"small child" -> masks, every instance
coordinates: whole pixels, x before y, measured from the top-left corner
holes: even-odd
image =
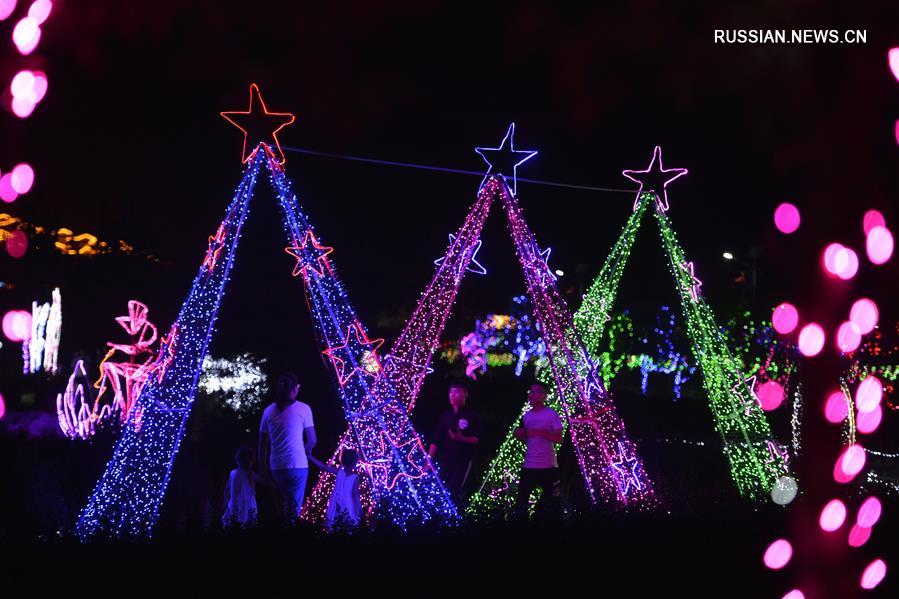
[[[235,460],[237,467],[230,472],[229,479],[225,486],[224,501],[225,506],[222,521],[223,527],[254,527],[257,522],[257,507],[255,495],[255,484],[259,477],[252,470],[254,459],[254,451],[248,447],[242,445],[235,454]]]
[[[358,476],[354,471],[358,461],[358,455],[355,450],[345,449],[340,453],[341,468],[336,468],[320,461],[310,454],[308,459],[320,469],[336,476],[334,486],[326,514],[326,527],[332,528],[336,525],[358,526],[361,520],[362,512],[359,491]]]

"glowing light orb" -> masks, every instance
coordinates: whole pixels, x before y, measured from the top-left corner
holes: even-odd
[[[885,226],[874,226],[868,233],[866,239],[866,252],[869,259],[874,265],[880,265],[885,263],[890,260],[894,247],[894,240],[890,231]]]
[[[851,529],[848,538],[848,543],[850,546],[855,548],[863,546],[869,539],[871,535],[871,529],[859,526],[857,523]]]
[[[851,321],[844,321],[838,328],[836,336],[836,345],[840,352],[845,353],[849,353],[855,351],[859,346],[861,342],[861,334],[860,327],[855,323]]]
[[[874,410],[867,412],[859,412],[856,417],[856,428],[859,433],[868,434],[875,432],[881,423],[883,414],[882,408],[878,405]]]
[[[819,520],[820,528],[826,532],[832,532],[837,530],[842,526],[845,521],[846,515],[846,508],[844,503],[838,499],[833,499],[825,505],[821,512]]]
[[[5,415],[6,411],[6,407],[4,398],[3,397],[1,393],[0,396],[0,419],[2,419]]]
[[[769,569],[778,570],[786,566],[789,562],[792,556],[793,552],[791,544],[785,539],[778,539],[770,544],[766,550],[763,559],[765,564]]]
[[[875,588],[883,579],[885,577],[887,568],[883,559],[876,559],[869,564],[865,569],[861,577],[860,586],[864,589],[869,590]]]
[[[798,345],[801,353],[807,357],[812,357],[817,355],[822,349],[824,345],[826,336],[822,327],[815,323],[809,323],[802,328],[799,335]]]
[[[798,324],[799,318],[798,310],[791,303],[783,302],[774,308],[772,315],[772,325],[777,332],[785,335],[790,333],[795,329]]]
[[[834,424],[842,423],[848,416],[849,412],[849,408],[846,399],[841,391],[837,391],[830,394],[827,399],[825,405],[825,418],[830,422]]]
[[[876,524],[880,517],[882,512],[882,505],[880,501],[877,497],[871,496],[865,500],[859,508],[856,521],[858,525],[864,528],[871,528]]]
[[[28,242],[26,234],[21,231],[17,230],[12,232],[6,242],[7,253],[14,258],[21,258],[27,252]]]
[[[790,591],[785,595],[784,595],[782,599],[805,599],[805,595],[800,589],[794,589]]]
[[[845,247],[840,244],[835,242],[826,246],[823,256],[823,264],[825,271],[832,275],[836,275],[838,271],[835,262],[836,254]]]
[[[883,390],[883,386],[881,382],[876,376],[868,375],[858,386],[856,390],[855,401],[856,406],[860,412],[870,412],[880,405],[882,398]]]
[[[35,0],[29,8],[28,17],[34,19],[38,25],[42,24],[50,15],[52,8],[52,2],[49,0]]]
[[[868,210],[863,217],[863,230],[866,235],[869,233],[870,229],[876,226],[886,226],[886,222],[884,216],[878,210]]]
[[[36,104],[33,103],[21,98],[13,98],[11,105],[14,114],[18,117],[24,119],[31,115],[36,107]]]
[[[7,173],[0,176],[0,198],[5,202],[10,203],[16,200],[18,196],[18,194],[12,186],[12,177],[11,173]]]
[[[798,492],[798,485],[795,479],[788,475],[784,475],[777,480],[772,488],[771,493],[772,501],[778,505],[787,505],[794,500]]]
[[[776,209],[774,215],[775,224],[778,230],[785,234],[790,234],[794,232],[799,228],[801,220],[799,210],[795,205],[788,203],[782,203]]]
[[[785,392],[783,386],[776,381],[770,380],[758,386],[756,390],[756,395],[758,396],[762,409],[766,411],[772,411],[779,407],[783,401],[785,396]]]
[[[26,163],[21,163],[16,165],[11,172],[11,178],[10,182],[13,189],[19,194],[24,194],[31,190],[34,180],[34,172],[31,166]]]
[[[22,342],[29,339],[31,335],[32,321],[31,311],[22,310],[10,310],[4,316],[2,322],[2,330],[5,337],[12,342]]]
[[[13,31],[12,39],[21,55],[28,55],[36,48],[40,40],[41,32],[40,26],[36,20],[30,17],[25,17],[18,22]]]
[[[0,21],[4,20],[10,16],[14,10],[16,5],[16,0],[0,0]]]
[[[837,270],[835,274],[840,278],[844,280],[848,280],[852,278],[857,274],[859,266],[858,254],[850,248],[844,247],[838,250],[834,258],[834,265]]]
[[[888,52],[888,60],[890,68],[894,77],[899,81],[899,47],[893,47]]]
[[[863,335],[871,332],[877,324],[879,317],[879,311],[875,302],[867,298],[862,298],[854,302],[850,310],[850,314],[849,319],[856,324]]]
[[[834,479],[840,483],[845,484],[851,481],[864,467],[866,460],[866,454],[864,448],[856,443],[846,447],[836,461],[834,469]]]

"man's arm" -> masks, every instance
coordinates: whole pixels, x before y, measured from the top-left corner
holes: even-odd
[[[563,438],[563,434],[561,429],[548,431],[533,428],[525,429],[528,437],[536,436],[537,437],[542,437],[551,441],[557,444],[561,443]]]
[[[307,454],[309,454],[316,444],[317,440],[315,431],[314,426],[309,426],[304,428],[304,440],[305,438],[304,446]]]
[[[321,461],[316,458],[310,453],[308,456],[309,460],[317,467],[322,470],[336,475],[338,471],[338,467],[333,467]]]
[[[480,442],[477,436],[466,436],[462,433],[458,433],[451,430],[450,429],[449,434],[450,438],[456,441],[464,443],[476,445]]]

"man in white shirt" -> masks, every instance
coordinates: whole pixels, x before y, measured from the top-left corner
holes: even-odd
[[[311,408],[306,404],[296,400],[300,387],[296,376],[292,373],[285,373],[279,378],[275,395],[275,401],[264,410],[260,426],[259,450],[260,464],[263,469],[268,468],[273,482],[283,502],[284,509],[283,514],[288,522],[294,522],[299,516],[303,504],[308,473],[307,453],[317,444]]]
[[[526,444],[526,452],[517,492],[516,514],[522,518],[526,513],[531,493],[539,486],[542,490],[541,504],[549,505],[554,515],[558,515],[560,504],[560,479],[556,451],[556,445],[561,443],[563,435],[561,419],[558,413],[545,405],[547,391],[544,385],[536,382],[531,385],[528,397],[531,409],[523,415],[523,425],[514,431],[514,436]]]

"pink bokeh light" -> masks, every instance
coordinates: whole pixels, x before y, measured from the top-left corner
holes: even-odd
[[[837,530],[844,524],[846,517],[846,506],[840,499],[833,499],[825,505],[821,512],[819,520],[820,528],[826,532],[832,532]]]
[[[37,24],[39,25],[46,21],[50,14],[52,9],[52,2],[49,0],[35,0],[29,8],[28,16],[36,21]]]
[[[9,341],[16,342],[21,342],[29,339],[31,335],[32,319],[31,311],[23,310],[11,310],[5,313],[2,320],[2,330],[4,335]]]
[[[823,256],[823,264],[826,272],[832,275],[837,275],[838,272],[835,261],[837,253],[844,248],[841,243],[833,242],[826,246]]]
[[[888,63],[894,77],[899,82],[899,47],[893,47],[888,52]]]
[[[32,53],[37,46],[40,40],[41,34],[41,30],[37,21],[30,17],[25,17],[18,22],[13,30],[12,39],[21,55],[28,55]]]
[[[23,231],[17,230],[12,232],[10,236],[6,241],[6,247],[9,255],[14,258],[20,258],[24,256],[28,247],[28,239],[26,234]]]
[[[877,324],[879,317],[879,311],[875,302],[867,298],[862,298],[854,302],[850,310],[849,320],[858,325],[861,334],[867,334],[871,332]]]
[[[861,578],[860,585],[863,589],[870,590],[878,586],[885,576],[887,570],[886,563],[881,559],[876,559],[869,564],[864,570]]]
[[[846,321],[839,326],[836,335],[836,345],[839,351],[843,353],[849,353],[855,351],[859,346],[861,342],[861,332],[859,326],[855,323],[850,321]]]
[[[874,226],[886,226],[886,222],[884,217],[880,211],[871,209],[864,214],[863,221],[863,229],[866,236]]]
[[[0,176],[0,199],[7,203],[13,202],[18,198],[18,194],[12,186],[12,177],[11,173],[7,173]]]
[[[882,421],[883,413],[881,406],[878,405],[874,410],[867,412],[858,412],[856,419],[856,428],[859,433],[866,434],[870,434],[876,431]]]
[[[0,0],[0,21],[7,19],[12,13],[15,9],[16,5],[16,0]]]
[[[882,513],[882,505],[879,499],[875,496],[871,496],[864,501],[859,508],[856,521],[859,526],[865,528],[872,528],[878,521]]]
[[[880,405],[883,393],[883,386],[879,378],[873,375],[867,375],[859,384],[856,390],[855,399],[856,406],[860,412],[870,412]]]
[[[844,246],[842,249],[838,250],[834,258],[834,265],[836,269],[835,275],[844,280],[848,280],[852,278],[857,274],[859,266],[858,254],[852,249]]]
[[[771,543],[766,550],[764,554],[763,560],[768,569],[777,570],[781,569],[787,565],[792,557],[793,551],[791,544],[785,539],[778,539]]]
[[[37,105],[21,98],[13,98],[11,105],[13,113],[18,117],[23,119],[29,117],[33,112]]]
[[[862,527],[857,524],[854,524],[850,531],[848,538],[848,543],[850,546],[855,548],[863,546],[869,539],[871,535],[871,529]]]
[[[869,260],[876,265],[881,265],[889,261],[893,253],[894,247],[894,240],[892,234],[886,227],[880,226],[874,226],[868,233],[866,239],[866,252]]]
[[[802,328],[799,335],[798,345],[801,353],[807,357],[812,357],[820,353],[824,345],[826,336],[822,327],[816,323],[809,323]]]
[[[777,332],[785,335],[790,333],[797,327],[799,320],[799,314],[797,309],[791,304],[787,302],[783,302],[774,308],[772,315],[772,325]]]
[[[846,399],[841,391],[835,391],[828,396],[825,405],[825,418],[830,422],[834,424],[842,423],[847,417],[849,408]]]
[[[2,394],[0,394],[0,419],[1,419],[5,416],[6,410],[6,406],[4,398]]]
[[[797,207],[790,203],[782,203],[776,209],[774,213],[774,221],[776,226],[779,231],[785,234],[790,234],[794,232],[799,228],[801,220],[799,211]]]
[[[854,478],[864,467],[866,460],[866,453],[863,447],[857,443],[846,447],[837,460],[834,467],[834,480],[839,483],[844,484],[851,482]]]
[[[10,174],[10,183],[13,189],[20,195],[29,192],[32,187],[34,180],[34,172],[31,166],[26,163],[20,163],[14,167]]]
[[[784,595],[782,599],[805,599],[805,595],[801,590],[797,589],[793,589]]]
[[[757,387],[756,394],[763,410],[768,411],[774,410],[780,406],[784,400],[785,394],[783,386],[775,380],[769,380]]]

